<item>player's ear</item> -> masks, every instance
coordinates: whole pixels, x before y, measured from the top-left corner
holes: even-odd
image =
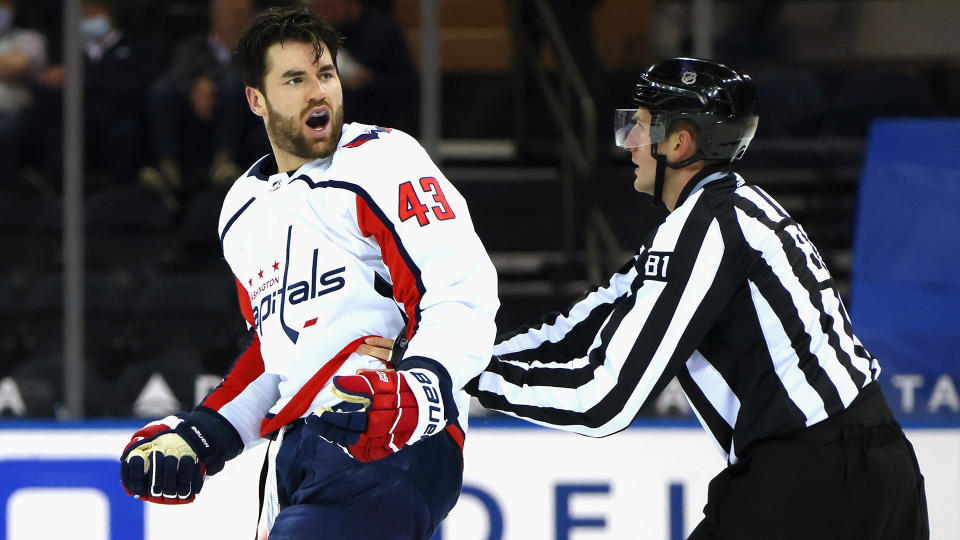
[[[672,159],[671,161],[682,161],[694,155],[696,148],[696,139],[689,130],[681,128],[674,132],[670,139],[671,144],[669,148]]]
[[[254,114],[261,117],[264,117],[266,113],[266,98],[258,89],[250,86],[245,87],[245,92],[249,107]]]

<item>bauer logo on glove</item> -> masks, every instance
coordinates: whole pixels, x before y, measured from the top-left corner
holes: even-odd
[[[145,501],[162,504],[183,504],[192,502],[201,489],[206,475],[212,475],[222,470],[226,459],[239,453],[242,443],[233,443],[237,448],[231,449],[226,455],[213,444],[210,432],[202,430],[195,418],[189,415],[167,417],[148,424],[135,433],[121,455],[121,483],[128,494]]]
[[[341,376],[333,379],[333,393],[344,401],[337,410],[316,410],[306,420],[320,436],[347,449],[352,456],[360,461],[370,461],[382,458],[424,438],[442,431],[445,424],[445,408],[439,386],[439,377],[429,369],[416,368],[402,371],[382,370],[360,370],[357,375]]]

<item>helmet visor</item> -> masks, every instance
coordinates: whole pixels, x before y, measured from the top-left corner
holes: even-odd
[[[665,139],[664,115],[655,113],[651,115],[648,123],[644,115],[638,115],[638,109],[615,109],[614,126],[615,144],[619,147],[626,149],[648,146],[661,142]]]

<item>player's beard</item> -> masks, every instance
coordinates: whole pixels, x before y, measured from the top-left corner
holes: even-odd
[[[298,117],[284,116],[274,109],[267,100],[266,105],[269,114],[269,118],[266,126],[269,138],[276,144],[278,148],[289,154],[302,158],[312,160],[330,156],[336,149],[342,134],[344,112],[342,104],[332,111],[330,130],[327,139],[319,144],[310,141],[303,132],[304,122],[303,118],[309,110],[315,108],[317,104],[312,104],[304,109]]]

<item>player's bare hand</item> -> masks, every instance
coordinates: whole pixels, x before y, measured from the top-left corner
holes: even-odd
[[[356,352],[375,357],[385,362],[389,360],[391,351],[394,344],[394,340],[376,336],[367,338],[358,348]]]

